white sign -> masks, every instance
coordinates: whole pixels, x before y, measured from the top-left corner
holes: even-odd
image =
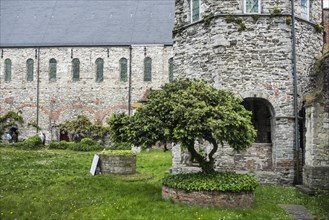
[[[93,160],[91,167],[90,172],[92,175],[95,175],[97,166],[98,165],[99,157],[97,154],[95,154]]]

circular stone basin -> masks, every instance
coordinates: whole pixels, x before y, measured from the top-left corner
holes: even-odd
[[[99,163],[100,171],[101,173],[110,174],[132,174],[136,173],[136,155],[117,155],[99,154]]]
[[[186,204],[193,205],[205,206],[210,207],[208,206],[223,208],[252,208],[254,203],[254,192],[252,191],[233,192],[213,191],[190,191],[163,186],[162,189],[162,199],[171,199],[176,202],[181,202]]]

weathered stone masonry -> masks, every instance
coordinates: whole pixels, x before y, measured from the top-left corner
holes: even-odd
[[[39,105],[38,119],[39,125],[46,134],[47,140],[57,140],[59,134],[54,130],[54,126],[66,120],[70,120],[81,114],[86,115],[93,121],[106,124],[106,120],[113,112],[128,112],[128,103],[129,81],[120,81],[119,59],[124,58],[128,59],[128,79],[129,75],[130,50],[128,46],[90,47],[42,47],[38,54],[38,48],[0,48],[2,55],[0,61],[0,113],[21,110],[26,123],[37,121],[37,105]],[[173,55],[171,46],[159,45],[132,45],[131,52],[131,104],[140,100],[147,89],[158,87],[169,80],[168,61]],[[152,61],[152,81],[144,83],[144,57],[150,57]],[[96,67],[95,60],[101,57],[104,61],[104,80],[96,83]],[[30,58],[34,60],[34,81],[26,81],[26,61]],[[57,77],[55,81],[49,81],[49,61],[54,57],[57,62]],[[72,81],[72,61],[76,57],[80,62],[80,80]],[[10,81],[5,82],[5,68],[4,64],[7,57],[12,63],[12,77]],[[24,138],[35,134],[35,130],[25,126],[25,130],[20,130],[20,137]]]
[[[329,8],[325,8],[327,9],[323,9],[323,20],[324,36],[324,52],[329,52]]]
[[[322,72],[317,73],[314,87],[310,94],[313,95],[314,99],[306,105],[305,110],[306,139],[305,160],[303,181],[305,185],[307,185],[313,188],[317,188],[329,190],[329,119],[329,53],[322,59]],[[317,92],[320,88],[321,93]]]
[[[234,154],[231,149],[226,147],[217,153],[217,170],[229,170],[236,169],[253,171],[263,182],[290,183],[294,181],[295,170],[294,141],[294,119],[293,102],[294,98],[291,29],[291,25],[287,20],[291,13],[291,4],[289,0],[273,1],[261,1],[261,13],[254,15],[243,14],[243,1],[236,0],[228,1],[216,1],[204,0],[200,1],[200,11],[201,17],[200,21],[191,23],[190,1],[184,0],[176,0],[176,7],[174,49],[175,77],[184,77],[202,79],[217,88],[223,88],[231,90],[245,99],[259,100],[265,103],[270,113],[271,143],[256,143],[246,152],[239,154]],[[321,6],[319,1],[311,1],[309,21],[302,19],[301,14],[300,1],[295,1],[296,11],[296,23],[298,94],[300,104],[309,82],[309,73],[317,56],[322,48],[322,34],[316,32],[314,27],[317,22],[321,22]],[[180,150],[174,149],[178,152],[174,154],[173,173],[184,172],[189,169],[181,163]],[[245,31],[239,31],[239,24],[227,22],[227,16],[242,19],[246,27]],[[270,16],[276,6],[282,10],[277,16]]]

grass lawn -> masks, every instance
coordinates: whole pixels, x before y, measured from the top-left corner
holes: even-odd
[[[18,150],[7,148],[1,148],[0,187],[0,210],[1,214],[0,219],[175,219],[179,220],[186,219],[269,219],[292,219],[277,204],[302,204],[319,219],[329,219],[329,195],[321,195],[309,197],[298,192],[292,187],[259,186],[256,191],[256,200],[254,209],[236,210],[230,210],[214,208],[205,208],[180,204],[162,200],[161,195],[161,180],[171,165],[171,152],[154,151],[148,152],[143,152],[137,156],[137,169],[138,173],[130,176],[105,175],[91,176],[89,172],[94,152],[76,152],[64,150],[44,150],[36,151]]]

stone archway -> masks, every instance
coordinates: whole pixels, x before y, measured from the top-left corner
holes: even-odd
[[[271,105],[266,99],[260,98],[246,98],[242,103],[246,109],[252,112],[252,122],[254,126],[257,131],[257,137],[255,142],[258,143],[272,143],[272,132],[273,124],[272,120],[274,115],[274,113],[273,109]]]

